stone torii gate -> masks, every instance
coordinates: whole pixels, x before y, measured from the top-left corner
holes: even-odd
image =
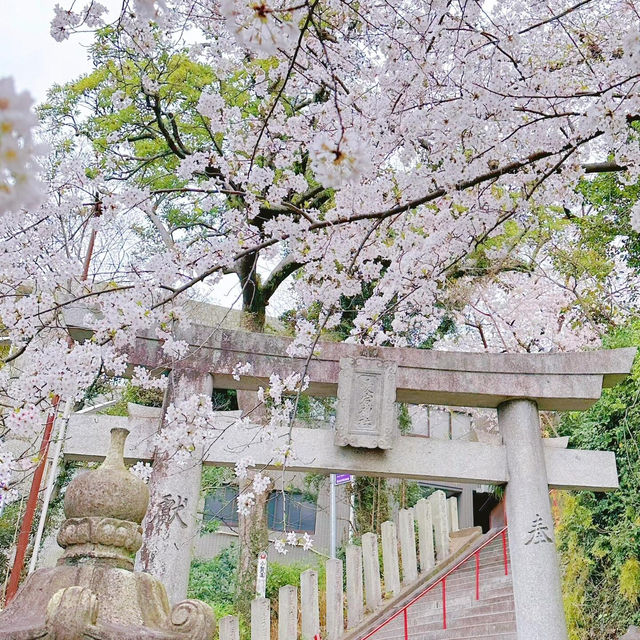
[[[449,481],[507,485],[507,512],[518,640],[563,640],[567,639],[548,488],[608,490],[618,487],[614,453],[546,448],[540,433],[539,410],[584,410],[598,400],[604,387],[614,386],[630,372],[636,349],[560,354],[487,354],[370,347],[340,343],[321,343],[305,371],[305,360],[285,355],[290,339],[194,325],[175,336],[191,344],[190,354],[172,368],[169,398],[194,394],[209,394],[212,388],[250,390],[266,387],[271,373],[306,373],[311,380],[306,393],[315,396],[339,396],[334,441],[327,431],[297,428],[279,434],[284,444],[290,436],[295,459],[288,461],[287,470],[332,473],[344,472],[432,481]],[[148,515],[145,533],[154,537],[145,568],[169,584],[172,601],[184,596],[197,522],[197,507],[201,468],[199,460],[185,472],[156,459],[151,493],[156,495],[156,509]],[[394,402],[497,408],[502,445],[432,439],[397,435],[394,406]],[[239,457],[251,456],[259,467],[279,468],[270,455],[274,444],[261,442],[260,429],[234,428],[233,420],[220,414],[220,436],[202,456],[205,465],[232,465]],[[87,420],[107,421],[113,427],[121,418],[77,416],[71,419],[65,451],[68,458],[101,458],[106,448],[106,428],[88,430]],[[151,436],[161,426],[157,418],[141,418],[132,430],[128,459],[153,460]],[[139,337],[129,356],[129,364],[164,369],[160,341],[150,333]],[[251,372],[237,380],[232,375],[237,362],[251,362]]]

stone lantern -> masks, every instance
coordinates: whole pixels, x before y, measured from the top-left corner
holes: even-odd
[[[29,576],[6,609],[0,613],[0,640],[146,640],[212,640],[215,629],[213,609],[198,600],[185,600],[170,608],[164,585],[151,575],[133,571],[133,557],[142,544],[141,523],[148,505],[149,495],[147,486],[126,469],[123,458],[125,441],[129,432],[125,429],[112,429],[111,444],[107,457],[98,469],[80,474],[70,483],[65,496],[65,520],[58,535],[58,544],[66,550],[56,567],[40,569]]]

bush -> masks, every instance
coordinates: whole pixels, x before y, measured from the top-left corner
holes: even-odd
[[[636,361],[630,377],[612,389],[605,389],[599,402],[586,412],[564,414],[558,435],[569,435],[572,448],[609,450],[615,452],[621,489],[609,493],[577,492],[573,495],[562,492],[557,494],[557,517],[556,538],[564,573],[563,588],[570,640],[615,640],[630,626],[640,624],[640,612],[636,606],[640,591],[640,460],[638,443],[640,439],[640,362]],[[635,321],[609,338],[607,347],[620,347],[640,344],[640,321]]]
[[[234,605],[236,582],[236,576],[238,564],[238,551],[235,545],[231,545],[211,560],[194,560],[191,565],[189,580],[188,597],[201,600],[211,605],[216,612],[224,610],[223,616],[234,613]]]
[[[307,564],[299,563],[294,563],[287,565],[275,562],[270,562],[268,568],[266,592],[266,597],[271,599],[272,603],[277,602],[279,589],[283,586],[290,585],[300,588],[300,579],[301,573],[308,569],[313,568],[318,571],[319,590],[322,591],[326,583],[326,577],[324,565],[320,565],[316,567]]]
[[[128,412],[127,404],[132,403],[152,407],[162,407],[164,396],[164,391],[159,389],[145,389],[135,386],[128,380],[123,390],[120,399],[117,403],[107,408],[103,413],[108,415],[127,416]]]
[[[238,569],[238,551],[235,545],[231,545],[211,560],[194,560],[191,565],[188,592],[188,598],[194,598],[204,601],[212,607],[217,619],[229,615],[238,615],[235,598],[237,567]],[[280,587],[288,585],[300,587],[300,574],[311,567],[318,571],[319,597],[321,616],[321,624],[324,624],[324,607],[326,584],[326,573],[323,563],[315,567],[300,562],[287,565],[270,561],[267,576],[266,597],[270,599],[272,612],[277,616],[279,592]],[[240,619],[240,637],[248,640],[249,634],[247,622]]]

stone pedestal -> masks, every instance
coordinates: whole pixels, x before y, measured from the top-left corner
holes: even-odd
[[[380,575],[378,547],[377,536],[373,533],[365,533],[361,537],[366,605],[369,611],[373,611],[380,605],[382,598],[381,594]]]
[[[397,536],[395,523],[388,521],[381,524],[381,532],[383,555],[383,565],[385,593],[396,597],[400,592],[400,585]]]
[[[187,600],[170,609],[166,591],[162,583],[150,575],[131,571],[134,555],[141,543],[141,523],[148,501],[148,487],[125,468],[123,460],[124,443],[128,430],[113,429],[111,449],[104,463],[97,470],[78,475],[68,487],[65,498],[65,521],[58,535],[58,542],[66,551],[55,568],[41,569],[30,575],[5,610],[0,613],[0,640],[152,640],[211,640],[215,629],[213,612],[209,606],[196,600]]]
[[[326,634],[327,640],[340,640],[344,632],[344,608],[343,585],[343,564],[341,560],[337,559],[329,559],[326,564]]]
[[[499,424],[506,449],[509,479],[506,495],[506,504],[518,640],[568,640],[562,600],[560,575],[554,537],[548,485],[537,405],[531,400],[519,399],[506,402],[498,407]]]
[[[301,618],[301,622],[302,640],[315,640],[316,636],[320,633],[319,608],[318,575],[318,571],[309,569],[301,573],[300,578]]]
[[[193,546],[197,536],[199,521],[197,512],[200,495],[202,468],[202,451],[193,451],[190,461],[180,466],[165,454],[155,456],[149,485],[151,494],[149,509],[143,523],[144,539],[136,568],[151,574],[166,584],[170,602],[176,602],[186,597]],[[210,397],[212,390],[212,380],[210,375],[187,369],[173,369],[166,404],[195,395]]]

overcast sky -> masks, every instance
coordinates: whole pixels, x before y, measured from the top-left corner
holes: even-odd
[[[19,90],[27,89],[38,102],[45,100],[47,88],[53,84],[66,82],[89,70],[87,46],[92,38],[87,34],[78,35],[62,43],[58,43],[48,34],[56,0],[1,0],[2,16],[0,23],[0,77],[13,76]],[[118,7],[120,0],[100,0],[108,7]],[[63,6],[70,5],[70,0],[57,0]]]

